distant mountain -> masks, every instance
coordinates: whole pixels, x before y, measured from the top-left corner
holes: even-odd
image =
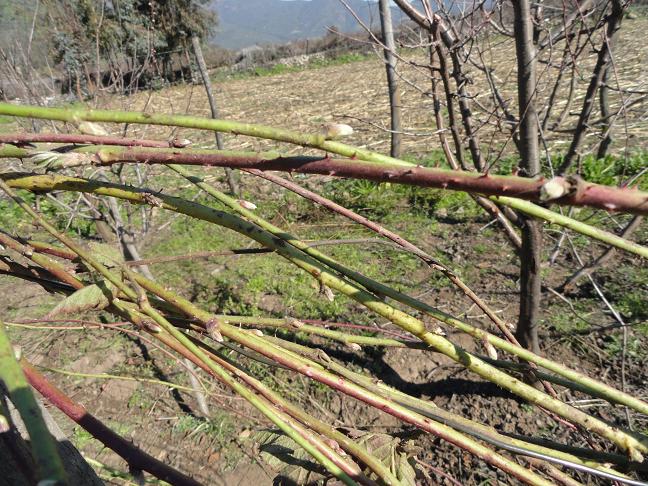
[[[343,32],[355,32],[361,28],[356,20],[342,4],[339,0],[212,0],[211,8],[216,11],[219,17],[219,25],[216,33],[211,40],[215,44],[225,48],[236,49],[256,44],[273,43],[282,43],[298,39],[319,37],[326,34],[326,27],[335,26]],[[346,2],[366,24],[374,28],[380,28],[377,2],[361,0],[346,0]],[[401,19],[400,12],[394,9],[394,24],[400,23]]]

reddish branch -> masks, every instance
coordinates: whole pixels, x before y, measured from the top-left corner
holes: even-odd
[[[402,248],[412,253],[432,268],[440,271],[481,309],[485,312],[511,342],[518,344],[514,337],[503,321],[452,271],[447,267],[439,262],[423,250],[399,235],[368,219],[322,196],[280,177],[257,170],[248,170],[247,172],[270,181],[347,218],[389,239]]]
[[[112,431],[96,418],[87,412],[83,406],[73,401],[60,390],[50,383],[47,379],[28,363],[22,359],[21,364],[26,377],[32,386],[51,403],[91,434],[95,438],[119,455],[134,469],[145,471],[162,480],[174,485],[201,486],[198,482],[152,457]]]
[[[186,140],[172,139],[167,142],[154,140],[139,139],[105,136],[96,136],[80,134],[40,133],[36,134],[23,133],[25,134],[0,134],[0,144],[10,144],[19,146],[28,145],[34,143],[60,143],[84,145],[91,144],[128,146],[150,147],[161,148],[181,148],[187,146],[190,142]]]
[[[105,149],[98,152],[99,163],[107,165],[120,162],[134,162],[229,167],[243,169],[271,170],[326,175],[370,180],[378,182],[388,182],[419,186],[456,190],[487,195],[507,196],[534,201],[546,200],[542,188],[548,181],[543,177],[531,179],[512,176],[502,176],[415,166],[409,167],[373,163],[357,160],[309,157],[286,157],[266,158],[261,155],[208,152],[192,152],[175,150],[157,151],[127,148],[123,149]],[[551,180],[553,185],[561,185],[564,196],[550,200],[554,203],[575,206],[587,206],[612,211],[626,212],[643,215],[648,214],[648,194],[633,188],[611,187],[590,183],[576,177],[558,177]]]

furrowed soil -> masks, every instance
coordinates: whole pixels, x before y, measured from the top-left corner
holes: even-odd
[[[61,298],[37,286],[0,275],[0,316],[8,322],[12,340],[53,382],[108,425],[147,452],[208,485],[250,485],[291,484],[268,465],[255,438],[272,425],[243,400],[188,368],[186,364],[105,313],[87,313],[62,322],[29,322],[44,317]],[[541,330],[542,354],[639,397],[648,398],[648,267],[637,257],[617,253],[605,266],[564,293],[553,292],[574,271],[606,249],[574,234],[566,238],[558,227],[546,226]],[[332,198],[409,239],[457,272],[507,323],[515,324],[518,305],[518,261],[508,241],[467,196],[313,177],[294,176],[295,181]],[[367,60],[269,76],[218,78],[218,97],[223,118],[316,132],[321,124],[332,121],[348,123],[356,130],[349,143],[383,152],[388,152],[388,109],[381,61]],[[188,259],[149,265],[158,281],[213,312],[323,320],[373,326],[377,333],[399,330],[340,295],[330,302],[311,279],[273,253]],[[400,390],[508,433],[548,438],[570,445],[605,447],[590,436],[571,429],[441,355],[427,350],[363,347],[359,350],[322,339],[308,339],[331,356]],[[477,326],[496,332],[484,315],[440,275],[407,254],[375,241],[372,233],[253,176],[242,175],[242,198],[253,202],[262,216],[307,241],[346,240],[320,249],[348,265]],[[228,354],[266,384],[332,426],[375,434],[393,434],[416,459],[417,485],[458,484],[438,471],[442,471],[462,485],[515,484],[511,479],[450,444],[403,425],[390,416],[308,380],[225,349]],[[237,234],[156,211],[146,215],[147,228],[137,243],[144,258],[251,247],[250,242]],[[425,70],[412,65],[402,67],[411,83],[404,90],[404,151],[411,159],[438,163],[440,153]],[[161,113],[209,115],[202,87],[184,85],[126,97],[101,99],[97,106]],[[108,484],[136,484],[122,460],[50,407],[59,424]],[[648,418],[559,387],[560,398],[616,425],[648,432]],[[639,18],[634,28],[623,33],[619,48],[627,62],[618,64],[620,85],[629,86],[645,71],[646,55],[641,31],[648,23]],[[154,189],[212,204],[180,178],[172,178],[160,168],[126,169],[131,184],[139,175]],[[214,143],[210,133],[129,125],[125,135],[156,139],[187,138],[200,147]],[[629,107],[624,136],[638,149],[648,149],[642,104]],[[237,150],[279,149],[287,153],[303,153],[296,147],[225,134],[225,147]],[[490,60],[502,78],[514,78],[510,45],[504,45]],[[209,400],[209,417],[205,419],[189,386],[191,372],[198,374]],[[607,216],[581,209],[580,217],[616,230],[629,221],[627,216]],[[443,326],[450,340],[477,354],[488,354],[482,343]],[[506,142],[487,130],[481,138],[488,140],[489,154],[506,151]],[[144,215],[136,209],[125,208],[134,228],[141,228]],[[221,170],[206,171],[210,182],[226,190]],[[644,222],[631,238],[648,244],[648,225]],[[304,334],[277,333],[281,337],[307,343]],[[627,327],[621,329],[609,308],[616,309]],[[605,484],[585,475],[575,476],[586,484]],[[30,225],[15,226],[25,234],[34,232]],[[109,329],[97,329],[96,321],[113,324]],[[556,151],[561,149],[559,139],[549,139]],[[580,104],[582,92],[577,90],[573,107]],[[599,285],[608,304],[598,294]]]

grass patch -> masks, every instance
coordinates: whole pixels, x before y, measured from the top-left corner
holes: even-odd
[[[621,333],[616,333],[611,335],[605,336],[603,349],[611,356],[621,356],[623,353],[623,337]],[[626,358],[643,359],[647,354],[644,346],[641,340],[631,334],[628,337],[626,349],[625,348]]]
[[[550,306],[546,313],[548,317],[542,321],[542,325],[554,329],[560,333],[568,334],[574,332],[585,331],[591,328],[587,317],[591,312],[595,305],[594,301],[589,299],[579,299],[573,301],[574,309],[573,311],[563,303],[557,303]]]
[[[15,192],[20,197],[32,207],[37,207],[41,214],[58,229],[71,235],[83,238],[90,238],[96,236],[96,229],[93,220],[77,217],[70,219],[69,208],[74,206],[78,195],[71,193],[57,195],[58,204],[48,197],[21,190]],[[0,197],[0,220],[4,228],[11,228],[15,234],[28,234],[32,232],[33,227],[31,218],[11,199]]]
[[[82,450],[92,442],[94,438],[91,434],[84,429],[79,426],[74,428],[71,440],[73,444],[77,449]]]
[[[597,273],[598,277],[603,279],[605,292],[607,297],[615,308],[629,323],[646,323],[648,320],[648,300],[646,297],[648,294],[648,267],[642,267],[631,264],[625,264],[615,267],[609,266],[602,269]]]
[[[347,53],[331,58],[313,58],[308,63],[301,65],[288,65],[283,63],[279,63],[269,66],[257,66],[247,69],[239,71],[234,71],[229,69],[218,71],[210,76],[214,82],[221,82],[229,80],[235,80],[248,79],[256,77],[266,77],[299,72],[306,70],[323,68],[333,66],[337,66],[374,59],[375,56],[371,54],[351,53]]]

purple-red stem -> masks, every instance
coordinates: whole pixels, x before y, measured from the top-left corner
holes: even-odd
[[[191,153],[180,150],[164,151],[151,151],[129,148],[119,150],[106,148],[98,153],[103,164],[130,162],[211,166],[306,173],[371,180],[378,182],[388,182],[463,191],[488,195],[505,196],[542,202],[542,187],[548,180],[542,177],[531,179],[512,176],[502,176],[415,166],[407,167],[372,163],[358,160],[309,157],[279,157],[268,159],[260,155],[246,154]],[[588,206],[606,210],[648,215],[648,194],[632,188],[609,187],[591,183],[573,177],[553,179],[569,188],[569,192],[564,196],[549,202],[575,206]]]
[[[22,368],[30,384],[51,403],[107,447],[111,449],[121,457],[133,468],[147,472],[158,478],[174,485],[201,486],[198,482],[147,454],[114,432],[92,415],[87,412],[83,406],[75,402],[52,384],[41,374],[23,359],[21,362]]]
[[[0,144],[6,143],[19,146],[28,145],[32,143],[63,143],[81,145],[93,144],[102,145],[129,146],[135,146],[157,148],[181,148],[187,145],[189,142],[182,141],[178,141],[174,139],[167,142],[154,140],[143,140],[131,138],[124,138],[116,136],[98,136],[78,134],[38,133],[39,134],[27,133],[21,133],[19,134],[0,134]]]

